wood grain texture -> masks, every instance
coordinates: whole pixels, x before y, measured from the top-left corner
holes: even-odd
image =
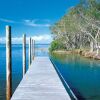
[[[31,66],[25,75],[22,80],[12,97],[11,100],[71,100],[62,83],[53,66],[51,62],[48,57],[38,57],[36,58],[35,58],[31,65]]]
[[[10,100],[10,99],[12,95],[12,61],[11,50],[12,52],[11,47],[11,27],[10,26],[6,26],[6,100]]]

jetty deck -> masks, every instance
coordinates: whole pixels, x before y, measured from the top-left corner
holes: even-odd
[[[11,99],[12,100],[71,100],[70,97],[66,91],[57,73],[50,60],[49,61],[49,57],[36,57],[32,62],[31,66],[30,67],[20,83],[13,95]]]

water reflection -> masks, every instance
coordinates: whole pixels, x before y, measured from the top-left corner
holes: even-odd
[[[52,55],[52,57],[51,57],[53,61],[57,67],[60,71],[64,78],[71,88],[76,95],[79,99],[80,100],[86,99],[87,100],[99,100],[100,98],[100,61],[96,61],[96,60],[89,59],[82,57],[79,55],[60,55],[54,54],[56,55]]]
[[[18,44],[14,45],[12,45],[12,92],[13,94],[15,90],[20,82],[22,78],[22,45]],[[6,49],[5,44],[0,44],[0,100],[6,100]],[[44,45],[46,44],[41,45],[43,44],[37,44],[39,45],[35,45],[36,50],[35,51],[35,56],[48,56],[48,49],[49,45],[48,44]],[[28,44],[26,47],[26,64],[27,68],[25,69],[28,69]]]

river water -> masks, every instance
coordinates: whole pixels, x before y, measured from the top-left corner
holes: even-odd
[[[54,55],[50,56],[51,59],[55,65],[56,69],[57,67],[63,77],[70,87],[71,89],[78,98],[80,100],[100,100],[100,61],[98,61],[90,59],[85,58],[79,55],[71,55],[73,54],[67,55],[63,54],[59,55],[55,54],[56,55],[52,54]],[[12,75],[13,73],[12,82],[12,87],[13,93],[20,82],[22,78],[22,45],[12,45]],[[6,50],[5,45],[0,45],[0,100],[6,100]],[[49,45],[44,45],[37,44],[39,45],[35,45],[35,56],[49,56],[47,49],[48,49]],[[27,70],[28,68],[28,44],[27,47],[27,51],[26,49],[27,59]]]
[[[53,54],[51,58],[52,60],[55,65],[55,67],[57,67],[65,80],[68,84],[73,92],[75,93],[76,97],[78,97],[79,100],[100,100],[100,61],[98,61],[90,59],[85,58],[79,55],[62,55],[64,54],[59,55],[55,54],[54,56]]]
[[[22,78],[22,45],[16,44],[18,45],[12,45],[12,91],[14,92],[16,88],[20,82]],[[6,100],[6,48],[4,44],[0,44],[0,100]],[[48,52],[47,50],[49,46],[50,45],[44,44],[38,44],[36,45],[35,46],[35,56],[48,56]],[[27,58],[26,56],[27,59],[26,62],[27,68],[28,70],[28,46],[27,44],[26,53]]]

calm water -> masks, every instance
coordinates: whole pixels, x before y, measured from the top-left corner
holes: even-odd
[[[100,100],[100,61],[90,60],[82,57],[78,55],[55,55],[51,56],[52,60],[61,73],[64,78],[71,88],[72,90],[79,99],[80,100]],[[12,78],[13,92],[15,91],[15,90],[22,78],[22,45],[12,45],[12,59],[13,59],[12,64],[12,68],[13,80]],[[6,50],[5,45],[0,45],[0,100],[6,100],[6,66]],[[35,45],[36,50],[35,51],[35,55],[38,56],[48,56],[48,54],[47,50],[49,46],[50,45]],[[27,46],[27,70],[28,68],[28,44]]]
[[[78,55],[53,55],[52,58],[52,60],[61,73],[64,78],[71,88],[72,90],[79,99],[80,100],[100,100],[100,61],[90,60],[82,57]]]
[[[22,78],[22,45],[12,45],[12,75],[13,73],[12,77],[13,75],[12,79],[12,83],[13,93],[15,90]],[[6,100],[6,50],[5,45],[0,45],[0,100]],[[37,44],[39,45],[35,45],[36,50],[35,55],[38,56],[48,56],[48,54],[47,50],[49,46],[50,45],[41,45]],[[27,70],[28,68],[28,44],[27,47],[27,51],[26,49],[27,57]]]

